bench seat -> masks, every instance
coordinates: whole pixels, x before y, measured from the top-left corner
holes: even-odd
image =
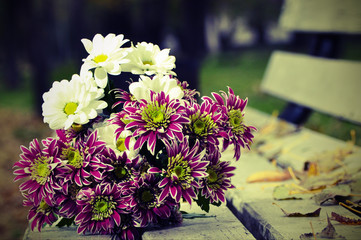
[[[237,187],[226,192],[226,197],[228,202],[228,206],[239,219],[253,234],[258,239],[300,239],[300,235],[312,232],[310,221],[312,223],[315,233],[320,232],[327,226],[327,214],[331,218],[331,212],[335,212],[341,215],[357,218],[357,216],[338,205],[317,205],[314,199],[307,198],[300,200],[274,200],[273,193],[275,186],[294,183],[293,179],[284,181],[272,182],[267,182],[247,183],[247,179],[251,174],[262,171],[275,170],[275,166],[270,161],[271,152],[278,152],[276,162],[280,161],[279,168],[284,168],[288,166],[299,170],[306,160],[317,154],[321,154],[326,151],[349,148],[348,143],[330,137],[304,128],[298,128],[286,122],[284,128],[288,128],[290,133],[271,140],[267,149],[267,142],[259,148],[263,147],[267,150],[261,151],[257,149],[257,141],[261,139],[262,129],[265,125],[278,120],[254,109],[248,108],[246,121],[250,124],[257,126],[260,131],[255,138],[255,148],[248,152],[243,152],[240,160],[233,164],[237,168],[231,182]],[[338,234],[348,239],[359,239],[361,235],[361,226],[343,225],[335,221],[331,221]],[[361,148],[353,145],[352,150],[353,153],[349,155],[350,161],[354,161],[355,168],[349,171],[361,172]],[[321,206],[321,212],[319,217],[286,217],[279,207],[272,204],[275,203],[290,213],[298,212],[303,213],[313,212]],[[232,151],[225,151],[222,156],[223,161],[232,159]],[[286,149],[292,146],[292,151],[285,151],[282,155],[282,149]],[[299,141],[307,136],[306,140]]]

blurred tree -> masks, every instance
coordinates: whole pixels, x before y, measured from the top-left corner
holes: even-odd
[[[257,45],[262,45],[266,44],[267,37],[266,34],[267,28],[270,22],[278,21],[278,19],[281,9],[284,0],[222,0],[224,1],[211,0],[210,10],[209,10],[211,14],[218,15],[224,13],[232,18],[241,17],[245,19],[247,24],[253,31],[255,35],[254,44]]]
[[[0,60],[2,68],[1,70],[3,74],[4,83],[7,88],[14,89],[19,87],[20,83],[20,76],[18,66],[17,67],[18,55],[20,54],[19,45],[21,49],[21,39],[18,33],[21,27],[21,24],[24,19],[24,15],[23,8],[18,9],[18,4],[25,3],[27,0],[12,1],[10,0],[0,1],[0,47],[2,54]]]
[[[28,9],[30,13],[31,28],[27,32],[29,40],[28,51],[29,60],[32,66],[33,71],[32,80],[32,86],[34,91],[36,112],[41,115],[42,96],[44,92],[48,91],[50,87],[50,81],[49,81],[51,70],[54,66],[54,63],[57,56],[55,49],[55,29],[54,10],[53,6],[54,2],[51,0],[39,0],[34,4],[28,3]]]

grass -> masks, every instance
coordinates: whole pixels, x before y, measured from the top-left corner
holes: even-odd
[[[217,55],[212,55],[205,59],[202,66],[199,85],[202,95],[210,95],[211,92],[217,92],[220,90],[226,91],[228,85],[234,90],[236,94],[243,98],[248,97],[248,106],[255,108],[270,114],[274,111],[281,112],[285,106],[286,102],[277,98],[263,94],[259,88],[269,58],[273,49],[252,49],[238,52],[224,53]],[[332,117],[321,113],[314,112],[304,126],[314,130],[346,141],[350,139],[350,130],[356,130],[356,144],[361,146],[361,127]],[[354,52],[350,51],[353,55],[349,58],[353,60],[358,58],[354,56]]]

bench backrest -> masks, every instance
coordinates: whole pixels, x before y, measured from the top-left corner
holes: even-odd
[[[319,32],[346,33],[354,34],[357,33],[361,33],[361,0],[286,0],[279,20],[279,24],[282,28],[294,31]]]
[[[308,117],[313,109],[325,113],[356,123],[361,125],[361,62],[331,59],[336,57],[340,42],[340,35],[361,34],[361,0],[286,0],[283,7],[279,20],[280,27],[295,32],[301,32],[309,34],[314,40],[308,55],[276,51],[272,54],[261,85],[261,90],[265,92],[288,101],[289,105],[279,117],[296,124],[302,124]]]
[[[341,60],[329,59],[279,51],[275,51],[270,58],[261,86],[262,91],[288,101],[296,103],[324,113],[360,124],[361,122],[361,62]]]

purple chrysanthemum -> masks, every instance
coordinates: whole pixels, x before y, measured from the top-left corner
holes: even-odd
[[[92,233],[107,234],[113,234],[115,228],[121,226],[122,214],[127,214],[127,206],[116,184],[100,184],[93,188],[84,188],[77,194],[77,204],[81,207],[81,211],[75,218],[75,222],[78,226],[78,233],[84,233],[88,231]]]
[[[37,204],[31,200],[32,199],[26,198],[24,201],[24,206],[31,206],[31,208],[29,211],[28,218],[32,232],[36,227],[39,232],[40,232],[45,223],[50,225],[56,221],[57,219],[57,209],[56,205],[52,202],[50,197],[45,197]]]
[[[161,193],[161,190],[158,185],[159,183],[159,177],[157,177],[153,174],[145,174],[138,178],[134,182],[132,186],[132,197],[130,201],[130,206],[132,206],[134,210],[135,215],[138,215],[140,224],[141,227],[145,227],[151,223],[156,223],[158,218],[165,219],[169,218],[171,215],[171,211],[175,204],[174,200],[170,198],[166,198],[159,202],[159,197]]]
[[[220,201],[224,203],[225,201],[225,191],[230,188],[235,188],[231,183],[230,179],[234,174],[230,172],[236,169],[234,168],[236,167],[230,166],[230,162],[226,161],[221,161],[219,152],[206,157],[209,162],[206,172],[208,173],[208,177],[202,179],[202,189],[201,194],[206,197],[210,199],[210,203],[216,202],[216,203]]]
[[[209,101],[203,101],[201,105],[195,103],[191,103],[186,105],[186,112],[191,122],[187,126],[185,131],[187,135],[194,139],[199,139],[201,148],[207,148],[207,152],[213,152],[217,150],[219,143],[218,138],[222,136],[227,136],[219,129],[220,122],[222,115],[218,107],[218,105],[213,102]]]
[[[76,201],[76,197],[78,193],[81,189],[79,186],[74,183],[69,182],[71,181],[65,182],[62,179],[61,183],[62,187],[61,191],[56,191],[55,195],[54,196],[54,200],[59,208],[59,213],[57,213],[61,216],[69,219],[74,217],[80,212],[80,208],[77,204]]]
[[[139,103],[139,108],[132,106],[126,106],[124,110],[130,113],[128,119],[132,121],[126,125],[125,130],[134,130],[134,131],[132,136],[137,138],[134,148],[136,150],[142,147],[145,142],[147,142],[147,148],[154,156],[155,147],[157,139],[178,139],[180,142],[183,138],[182,128],[184,127],[181,125],[189,123],[189,119],[183,115],[184,111],[184,108],[179,100],[174,99],[170,100],[168,95],[163,92],[155,93],[151,91],[151,101],[148,102],[142,98]],[[130,137],[128,137],[125,144],[129,144]]]
[[[139,230],[138,216],[134,214],[131,212],[127,213],[129,214],[125,213],[121,215],[121,224],[119,227],[115,227],[114,231],[112,235],[112,240],[136,240],[141,239],[140,235]]]
[[[235,95],[232,89],[228,87],[228,94],[222,91],[220,95],[216,93],[212,93],[215,100],[221,108],[223,112],[223,119],[224,123],[223,127],[225,132],[227,133],[227,137],[224,138],[223,145],[223,150],[225,150],[230,144],[234,144],[235,152],[234,157],[238,160],[241,154],[241,147],[250,149],[250,144],[254,136],[252,135],[251,131],[257,129],[254,127],[245,125],[244,121],[244,110],[247,104],[247,99],[243,100],[238,96]]]
[[[21,146],[22,153],[20,155],[21,160],[15,163],[14,167],[19,168],[13,171],[16,176],[13,181],[16,181],[27,177],[31,178],[19,186],[21,192],[27,192],[29,198],[33,201],[35,205],[39,205],[42,199],[50,194],[54,194],[54,189],[59,189],[61,188],[56,179],[56,177],[65,171],[62,160],[58,156],[59,149],[57,146],[55,139],[49,139],[49,144],[42,149],[37,139],[34,139],[30,144],[29,148]]]
[[[99,160],[105,147],[105,143],[97,140],[97,131],[93,131],[84,142],[76,142],[73,144],[64,144],[60,151],[62,151],[61,156],[62,160],[67,161],[66,167],[67,166],[69,170],[65,177],[65,181],[69,181],[74,182],[80,187],[92,184],[92,179],[99,182],[103,180],[103,177],[100,170],[107,167]]]
[[[116,99],[118,99],[120,100],[113,104],[112,108],[114,108],[122,104],[126,105],[133,102],[136,102],[136,100],[134,96],[130,93],[129,92],[122,89],[117,89],[114,91]]]
[[[180,86],[184,93],[183,99],[184,99],[190,102],[197,102],[196,95],[200,96],[200,93],[194,89],[190,89],[188,88],[189,86],[188,82],[185,81],[181,82],[178,80],[177,79],[178,85],[179,86]]]
[[[165,178],[159,182],[159,187],[163,189],[158,201],[163,201],[169,194],[178,203],[182,196],[190,205],[192,202],[192,198],[196,198],[194,188],[198,189],[200,186],[197,179],[200,179],[207,176],[206,169],[209,162],[202,160],[203,154],[199,150],[200,145],[198,141],[196,141],[192,149],[190,149],[188,139],[184,138],[180,143],[172,141],[168,142],[168,141],[165,142],[168,156],[168,162],[167,169],[160,169],[156,167],[152,167],[147,171],[150,173],[161,173]]]
[[[132,159],[128,158],[126,153],[124,152],[121,154],[116,154],[113,149],[106,147],[102,153],[100,157],[101,162],[106,166],[103,172],[103,176],[106,181],[112,183],[118,184],[118,186],[122,192],[127,190],[127,187],[132,184],[133,179],[140,174],[138,171],[140,164],[139,157]]]

